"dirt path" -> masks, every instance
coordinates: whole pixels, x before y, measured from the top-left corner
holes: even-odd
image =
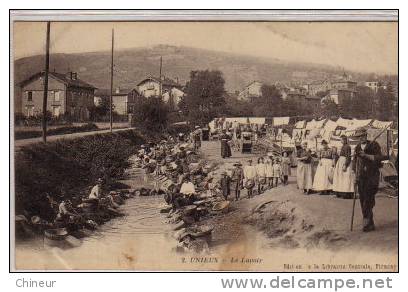
[[[319,263],[317,270],[323,270],[320,263],[339,263],[345,260],[347,264],[341,271],[354,270],[358,271],[365,270],[372,271],[397,269],[398,239],[398,200],[387,197],[384,193],[378,193],[376,206],[374,210],[377,229],[375,232],[365,233],[361,232],[362,222],[360,207],[358,199],[356,203],[354,226],[354,231],[350,232],[350,220],[352,205],[352,200],[339,199],[333,196],[322,196],[315,194],[307,196],[300,193],[296,187],[296,178],[291,176],[288,186],[279,186],[249,200],[245,198],[245,190],[241,195],[241,201],[231,203],[231,212],[221,217],[214,217],[207,222],[216,226],[213,232],[214,244],[216,253],[229,257],[233,254],[250,254],[263,257],[265,261],[272,253],[275,260],[285,254],[282,260],[287,261],[292,258],[297,259],[294,263],[305,262],[312,264]],[[247,158],[256,156],[238,153],[233,153],[232,157],[227,159],[220,158],[220,147],[218,142],[204,142],[201,151],[206,158],[212,161],[222,162],[220,170],[232,168],[232,164],[237,161],[245,162]],[[275,261],[276,264],[258,265],[258,269],[265,267],[286,270],[294,270]],[[251,267],[232,265],[225,265],[222,269],[256,269],[257,265]],[[356,263],[351,267],[347,265],[351,262]],[[308,270],[304,264],[302,270]],[[364,263],[372,263],[366,267]],[[311,256],[316,253],[317,258]],[[221,248],[216,248],[219,243]],[[282,251],[277,255],[278,250]]]

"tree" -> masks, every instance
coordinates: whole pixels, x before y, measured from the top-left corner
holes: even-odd
[[[363,86],[358,86],[356,89],[356,96],[351,101],[351,111],[350,115],[357,118],[365,119],[370,118],[373,116],[374,104],[374,96],[373,92],[369,87]]]
[[[191,71],[190,76],[190,80],[186,83],[185,96],[179,105],[180,108],[188,119],[196,124],[205,124],[209,122],[221,112],[225,104],[225,100],[224,96],[225,92],[225,81],[220,71],[214,71],[205,70],[201,71]]]
[[[377,114],[377,118],[380,120],[389,120],[394,118],[392,114],[396,111],[394,109],[396,106],[395,98],[393,90],[391,83],[389,83],[384,90],[383,86],[379,88],[376,95],[377,104],[377,108],[376,112]]]
[[[107,119],[109,117],[110,109],[110,99],[108,98],[102,98],[99,104],[98,105],[89,107],[88,109],[90,113],[90,116],[91,120],[96,121]],[[114,111],[115,107],[116,106],[112,105],[112,111]]]
[[[141,101],[140,105],[135,110],[134,117],[133,115],[132,125],[136,127],[141,127],[145,129],[154,131],[158,132],[163,130],[166,128],[169,114],[169,109],[167,105],[160,97],[153,96],[148,98]]]
[[[330,90],[325,90],[327,91],[318,91],[316,94],[316,96],[320,97],[321,98],[322,98],[326,96],[330,93]]]
[[[282,114],[283,103],[282,96],[279,90],[273,85],[262,85],[261,90],[261,96],[256,98],[253,100],[254,106],[254,114],[257,116],[281,116]]]
[[[240,100],[233,96],[226,95],[225,100],[226,101],[225,106],[223,110],[223,115],[227,116],[238,117],[244,117],[253,116],[253,105],[248,101]]]
[[[318,116],[328,118],[335,116],[339,116],[340,112],[338,105],[331,99],[329,98],[322,100],[320,107],[316,108],[316,110],[315,115]]]

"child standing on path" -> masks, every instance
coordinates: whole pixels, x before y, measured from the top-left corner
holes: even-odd
[[[269,189],[273,187],[273,159],[271,158],[269,158],[266,163],[266,177]]]
[[[288,176],[291,175],[291,162],[287,152],[286,151],[281,155],[283,155],[282,157],[281,166],[283,178],[283,184],[286,185],[288,184]]]
[[[266,165],[265,165],[263,157],[261,157],[258,159],[258,163],[256,166],[257,183],[258,189],[258,195],[264,192],[266,181]]]

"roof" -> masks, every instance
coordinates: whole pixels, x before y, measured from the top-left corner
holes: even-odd
[[[49,72],[49,76],[62,82],[68,86],[92,89],[96,89],[96,87],[86,82],[79,79],[75,79],[75,80],[68,78],[65,74],[61,73],[53,72]],[[19,83],[20,86],[23,86],[35,80],[36,79],[45,75],[45,71],[41,71],[31,76],[27,79]]]
[[[119,88],[119,92],[117,92],[117,89],[113,89],[113,91],[112,95],[115,96],[120,96],[127,95],[132,91],[135,89],[129,89]],[[95,95],[98,96],[110,96],[111,94],[111,90],[109,89],[98,89],[95,91]]]
[[[340,79],[338,79],[331,82],[332,83],[357,83],[356,81],[348,80]]]
[[[308,95],[307,94],[306,99],[321,100],[321,97],[318,96]]]
[[[253,80],[255,81],[252,81],[245,86],[244,91],[246,87],[247,88],[254,84],[260,84],[262,87],[263,83],[257,80]]]
[[[306,96],[306,94],[298,91],[296,89],[295,91],[291,91],[287,92],[287,95],[299,95]]]
[[[177,87],[182,87],[181,84],[180,84],[169,78],[165,77],[164,80],[161,81],[162,85],[162,86]],[[149,80],[156,81],[154,82],[160,83],[160,79],[159,77],[149,76],[148,77],[142,80],[137,84],[138,86],[145,82]]]
[[[337,92],[337,93],[341,91],[354,92],[355,92],[357,91],[349,88],[334,88],[330,90],[330,94],[333,93]]]

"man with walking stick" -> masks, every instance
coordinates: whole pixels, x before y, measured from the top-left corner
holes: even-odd
[[[367,133],[366,129],[359,129],[355,136],[360,138],[360,142],[356,147],[353,162],[353,167],[355,174],[356,183],[355,196],[356,198],[356,191],[358,190],[363,219],[363,231],[367,232],[375,230],[375,227],[373,217],[373,209],[375,205],[375,196],[378,190],[379,180],[380,174],[379,169],[381,166],[381,161],[383,158],[380,145],[375,140],[371,141],[367,141]],[[354,203],[353,205],[353,210],[351,228],[352,231],[354,212]]]

